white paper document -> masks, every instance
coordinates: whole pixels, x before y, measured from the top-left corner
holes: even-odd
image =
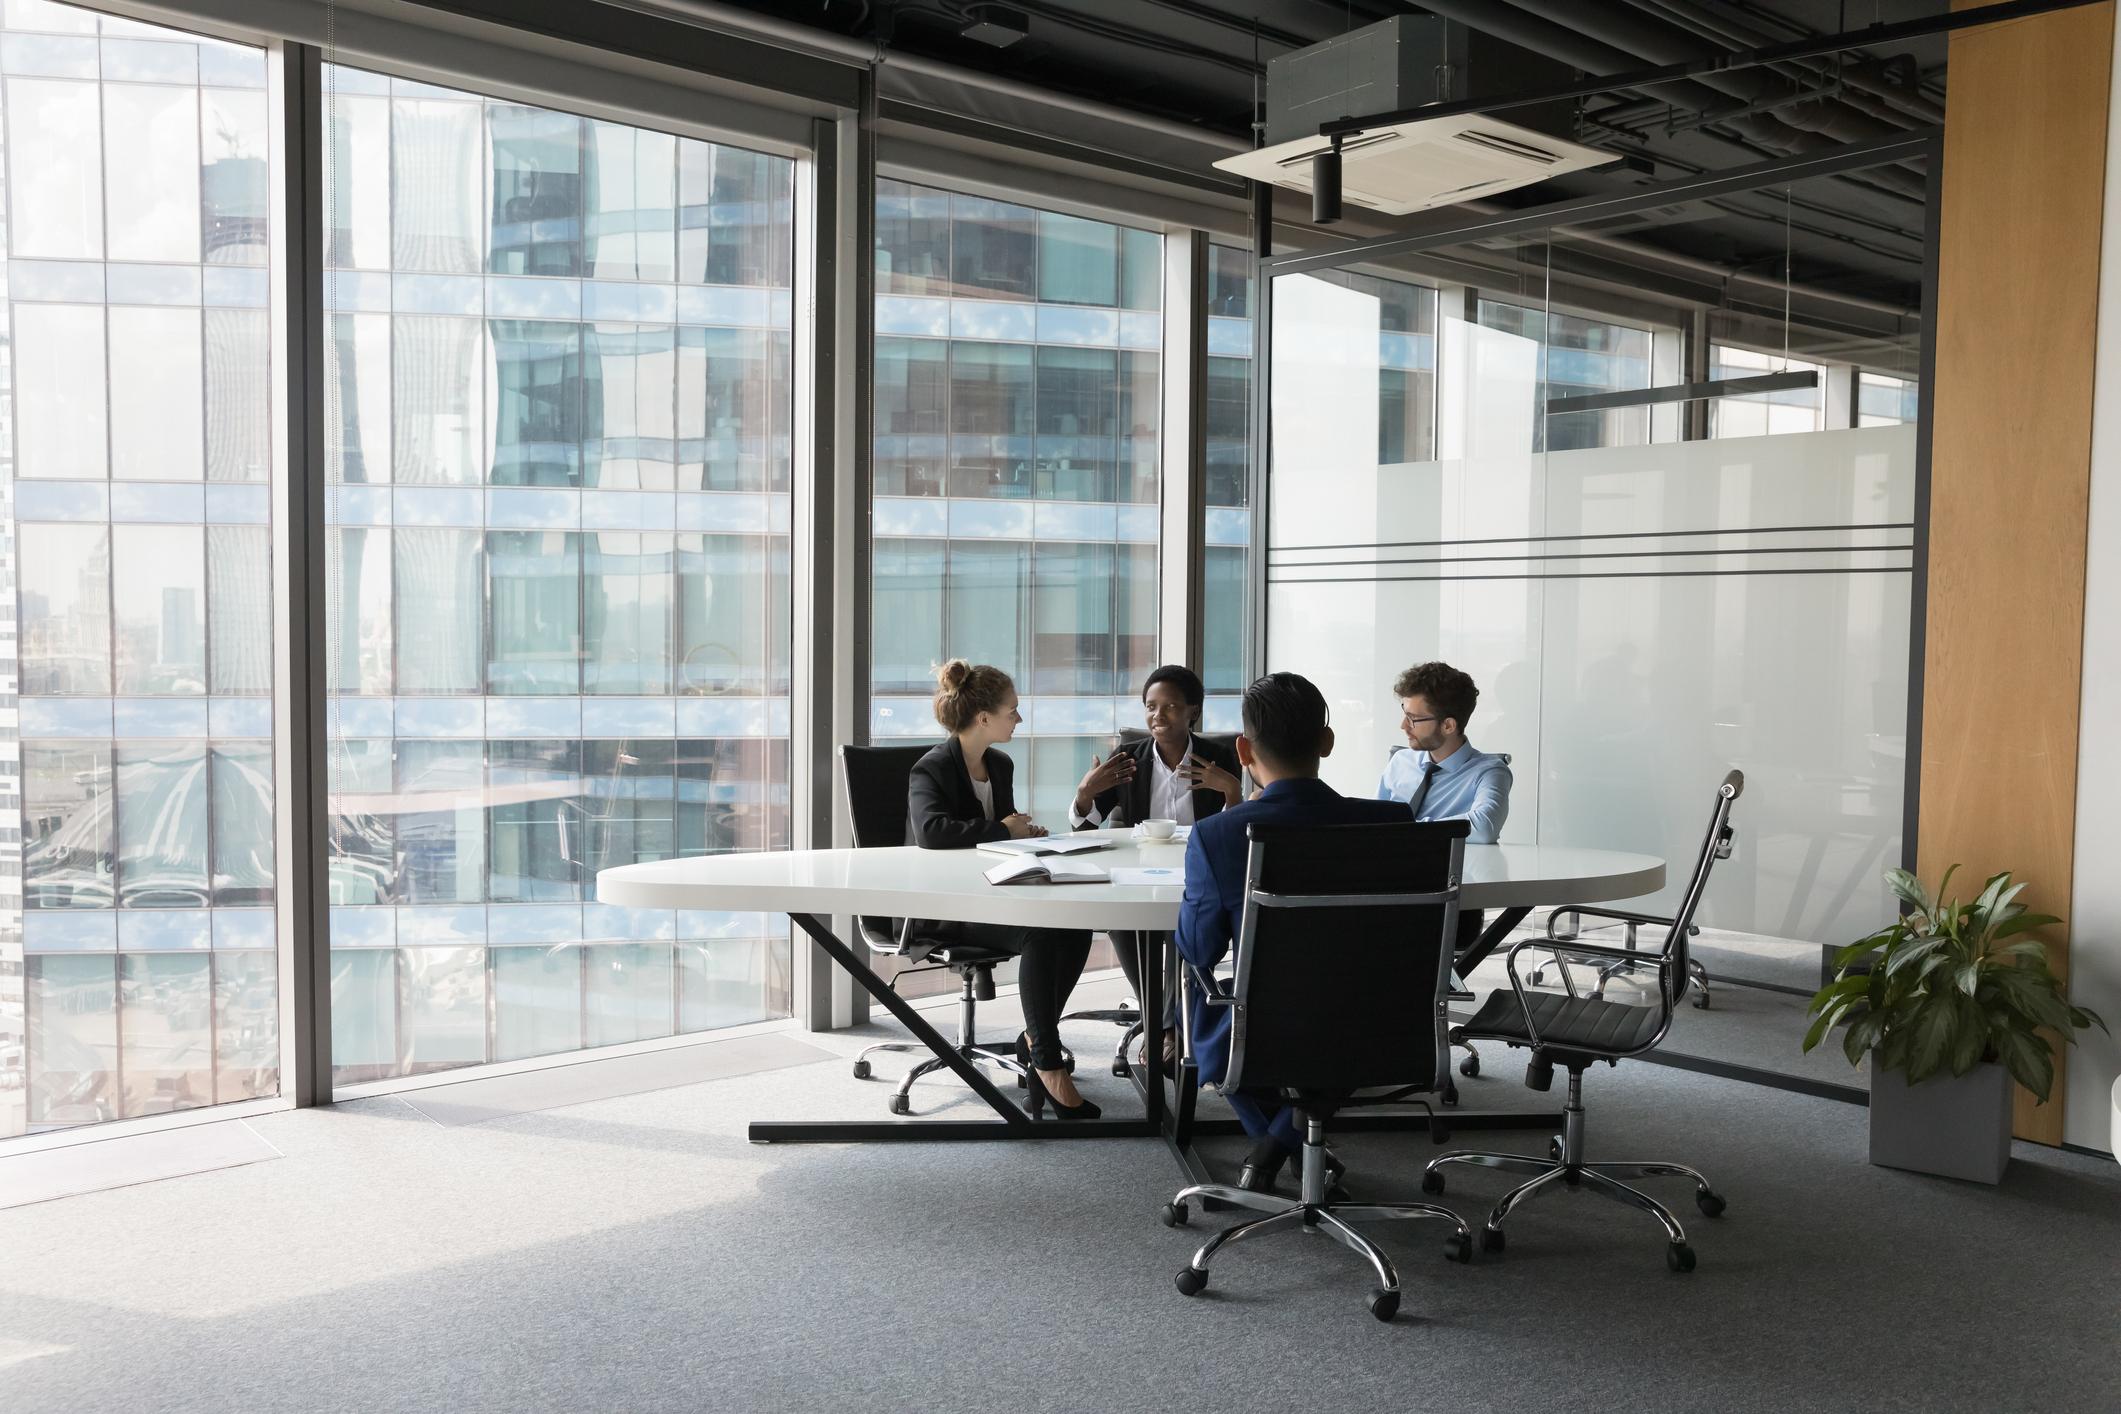
[[[1111,848],[1112,840],[1098,835],[1063,835],[982,842],[975,847],[980,851],[1007,856],[1052,856],[1080,854]]]
[[[1165,867],[1115,867],[1110,872],[1110,881],[1117,886],[1182,886],[1184,882],[1184,871],[1182,866]]]
[[[1107,871],[1100,866],[1057,857],[1038,858],[1029,857],[1004,861],[984,871],[984,876],[991,885],[1109,883]]]

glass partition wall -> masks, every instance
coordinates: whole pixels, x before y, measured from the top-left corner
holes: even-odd
[[[1918,201],[1851,271],[1801,240],[1807,203],[1846,201],[1847,177],[1825,177],[1661,208],[1625,242],[1559,226],[1273,276],[1266,666],[1312,675],[1331,702],[1338,745],[1325,774],[1341,791],[1374,794],[1388,754],[1404,745],[1390,684],[1402,668],[1439,657],[1471,673],[1482,690],[1468,739],[1513,757],[1514,789],[1503,841],[1587,845],[1653,853],[1669,861],[1668,888],[1626,907],[1669,912],[1684,887],[1725,771],[1745,771],[1734,856],[1716,866],[1693,953],[1708,969],[1707,1007],[1685,1006],[1665,1049],[1746,1070],[1841,1086],[1865,1083],[1835,1051],[1801,1055],[1805,1000],[1820,981],[1822,950],[1866,933],[1893,910],[1881,871],[1900,862],[1909,714],[1924,230]],[[1395,397],[1388,277],[1434,290],[1433,444],[1395,450],[1371,435]],[[1699,279],[1673,280],[1658,251],[1760,239],[1774,278],[1707,293]],[[1651,389],[1782,374],[1768,390],[1667,401]],[[1604,978],[1609,998],[1641,997],[1654,972]],[[1497,958],[1470,979],[1476,992],[1507,983]],[[1794,211],[1798,242],[1786,252],[1784,219]]]

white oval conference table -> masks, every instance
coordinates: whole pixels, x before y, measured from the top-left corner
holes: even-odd
[[[968,1062],[830,927],[832,914],[927,918],[1103,931],[1118,929],[1166,935],[1176,927],[1182,895],[1183,844],[1138,842],[1124,832],[1110,837],[1115,847],[1077,856],[1107,869],[1167,868],[1178,872],[1169,885],[990,885],[983,874],[1002,858],[979,850],[935,851],[909,847],[730,854],[606,868],[598,877],[598,900],[624,907],[785,913],[993,1109],[995,1120],[898,1120],[874,1122],[753,1122],[753,1142],[806,1142],[1163,1137],[1197,1182],[1204,1174],[1190,1148],[1193,1135],[1236,1131],[1235,1121],[1194,1122],[1191,1076],[1179,1075],[1173,1105],[1165,1104],[1162,1083],[1131,1068],[1144,1100],[1143,1118],[1037,1123]],[[1492,952],[1535,906],[1599,902],[1643,896],[1664,887],[1665,863],[1654,856],[1575,847],[1509,844],[1465,848],[1461,907],[1489,912],[1479,943],[1457,957],[1461,974]],[[1559,1121],[1554,1113],[1457,1111],[1449,1119],[1453,1128],[1548,1127]],[[1162,1016],[1162,966],[1144,969],[1144,1014]],[[1410,1128],[1405,1116],[1375,1116],[1366,1124],[1344,1115],[1339,1128]]]

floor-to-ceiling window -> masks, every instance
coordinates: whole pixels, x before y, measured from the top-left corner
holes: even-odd
[[[1250,584],[1252,524],[1250,484],[1252,471],[1251,383],[1254,343],[1252,257],[1249,251],[1222,245],[1209,246],[1205,409],[1204,558],[1201,572],[1203,656],[1199,669],[1209,696],[1203,720],[1212,731],[1236,731],[1241,725],[1239,706],[1247,680],[1251,645]]]
[[[1162,237],[1154,232],[885,179],[877,187],[872,739],[938,738],[929,702],[936,665],[954,656],[1000,666],[1017,681],[1025,722],[1013,745],[1018,803],[1048,825],[1060,825],[1089,759],[1107,750],[1116,729],[1139,724],[1138,686],[1157,660],[1157,556],[1162,378]]]
[[[326,70],[327,345],[331,980],[335,1077],[343,1084],[710,1029],[790,1011],[786,922],[762,915],[617,909],[594,901],[599,869],[646,860],[788,846],[791,364],[794,163],[786,158],[337,66]]]
[[[34,0],[0,6],[7,330],[0,346],[0,1034],[0,1136],[273,1095],[279,1086],[272,741],[269,171],[276,158],[264,51]]]
[[[1826,430],[1826,369],[1822,364],[1732,345],[1716,344],[1711,347],[1711,378],[1736,379],[1786,373],[1811,373],[1817,380],[1812,386],[1758,393],[1709,399],[1709,436],[1720,438],[1812,432]]]

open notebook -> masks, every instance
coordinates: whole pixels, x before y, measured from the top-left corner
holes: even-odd
[[[988,882],[995,885],[1100,883],[1109,882],[1109,875],[1102,866],[1058,857],[1028,857],[1004,861],[983,871]]]

